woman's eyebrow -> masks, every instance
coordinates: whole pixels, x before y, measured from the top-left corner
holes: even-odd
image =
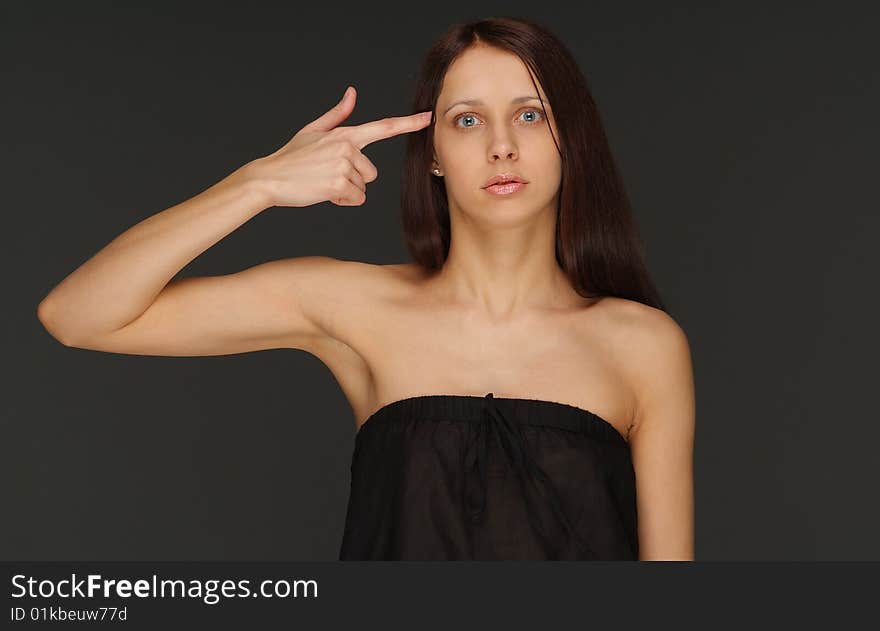
[[[454,106],[463,104],[466,105],[477,105],[484,106],[485,104],[482,100],[476,99],[467,99],[463,100],[460,100],[453,103],[444,110],[443,115],[445,115]],[[512,100],[511,103],[512,104],[530,101],[542,101],[538,96],[520,96]],[[549,106],[545,100],[545,106],[549,108]]]

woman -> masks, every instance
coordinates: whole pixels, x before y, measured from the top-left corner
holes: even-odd
[[[124,232],[55,287],[39,306],[38,316],[48,331],[65,345],[119,353],[186,356],[227,354],[274,348],[298,348],[319,357],[336,376],[354,411],[357,432],[341,559],[692,559],[694,394],[689,348],[684,332],[665,311],[644,264],[629,203],[586,81],[565,46],[543,27],[524,19],[498,18],[453,26],[428,53],[415,98],[416,114],[342,127],[355,105],[355,91],[349,87],[339,104],[303,128],[277,152],[249,163],[195,197],[152,216]],[[272,261],[226,276],[173,278],[187,263],[248,220],[271,206],[304,207],[327,200],[343,206],[362,205],[378,169],[360,152],[367,144],[403,133],[409,134],[402,192],[403,225],[413,264],[378,265],[314,256]]]

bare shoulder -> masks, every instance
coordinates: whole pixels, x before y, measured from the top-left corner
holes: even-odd
[[[635,394],[637,405],[635,424],[636,431],[648,408],[659,398],[678,396],[686,398],[693,390],[692,361],[689,341],[683,329],[675,319],[666,312],[640,302],[617,297],[606,297],[601,301],[606,331],[613,340],[620,367]]]
[[[609,324],[617,327],[620,334],[626,335],[645,336],[654,339],[682,338],[684,337],[684,331],[671,315],[662,310],[634,300],[612,296],[606,296],[600,302]]]
[[[371,298],[388,274],[381,265],[319,255],[287,258],[274,261],[266,272],[272,276],[270,289],[286,296],[295,304],[294,311],[311,324],[315,332],[311,344],[318,343],[323,339],[344,342],[349,336],[350,322],[356,322],[361,314],[369,313]],[[301,346],[311,352],[314,348]]]
[[[417,264],[407,263],[386,265],[334,258],[329,256],[306,256],[283,259],[275,262],[273,287],[295,298],[298,308],[328,336],[345,342],[351,332],[352,323],[369,321],[378,314],[376,310],[385,298],[415,284],[423,275]]]
[[[428,271],[418,264],[410,262],[406,263],[378,265],[375,266],[382,276],[382,281],[402,286],[407,286],[423,280],[429,275]]]

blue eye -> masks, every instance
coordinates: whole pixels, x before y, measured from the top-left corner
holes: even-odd
[[[471,118],[475,117],[471,114],[467,113],[461,115],[455,119],[453,121],[457,123],[457,121],[463,118]],[[464,126],[467,127],[469,126]]]
[[[540,110],[530,108],[521,112],[520,115],[530,113],[537,114],[538,118],[526,122],[526,124],[531,125],[539,121],[544,116]],[[468,129],[473,127],[473,125],[461,127],[456,123],[463,118],[474,118],[477,116],[469,111],[456,117],[453,121],[456,127],[461,128]]]

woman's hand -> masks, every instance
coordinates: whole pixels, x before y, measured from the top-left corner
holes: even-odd
[[[266,191],[272,206],[303,207],[326,201],[343,206],[362,205],[365,201],[366,182],[373,182],[378,176],[377,168],[361,151],[368,144],[400,134],[419,130],[430,124],[431,111],[407,116],[385,118],[355,126],[338,126],[352,113],[356,99],[354,87],[348,87],[340,102],[327,112],[298,131],[289,142],[275,152],[252,162],[254,172]]]

